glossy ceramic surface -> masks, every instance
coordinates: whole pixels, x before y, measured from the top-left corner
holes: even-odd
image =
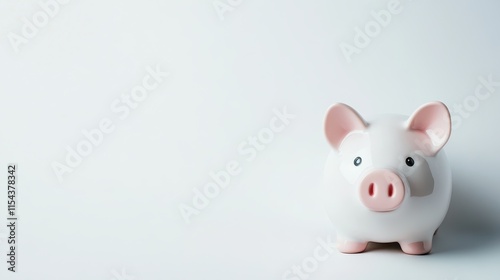
[[[433,235],[445,217],[450,202],[451,192],[451,171],[443,147],[449,139],[451,131],[451,122],[449,112],[445,105],[439,102],[432,102],[419,107],[410,117],[389,115],[367,122],[352,108],[344,104],[335,104],[328,110],[325,121],[325,131],[326,137],[332,148],[325,167],[325,205],[327,212],[337,231],[337,242],[339,250],[346,253],[364,252],[367,242],[399,242],[403,251],[409,254],[425,254],[431,250]]]

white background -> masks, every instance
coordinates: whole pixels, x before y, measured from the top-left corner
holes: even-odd
[[[354,107],[367,119],[382,113],[411,114],[419,105],[436,99],[448,104],[456,125],[446,149],[453,169],[454,188],[450,210],[434,242],[433,253],[426,256],[407,256],[396,245],[376,246],[364,254],[346,255],[335,252],[308,274],[308,279],[499,279],[500,227],[499,117],[500,87],[496,85],[485,100],[473,99],[480,76],[500,81],[500,18],[496,1],[400,1],[400,12],[372,38],[369,45],[347,59],[339,46],[342,42],[353,45],[356,27],[363,29],[373,18],[370,12],[386,9],[388,1],[214,1],[209,0],[147,1],[72,1],[62,6],[35,35],[16,47],[9,40],[13,33],[23,37],[24,17],[33,22],[32,16],[43,11],[40,4],[48,1],[0,1],[0,183],[1,181],[0,279],[298,279],[284,273],[313,255],[319,239],[335,238],[335,231],[322,208],[319,194],[323,165],[330,148],[323,136],[322,123],[327,108],[334,102],[344,102]],[[18,216],[18,273],[6,271],[6,169],[11,161],[19,164]],[[241,172],[187,225],[178,208],[180,204],[191,205],[195,188],[200,190],[211,181],[209,172],[222,170],[231,159],[240,163]],[[55,162],[65,163],[66,149],[84,141],[81,129],[95,129],[103,118],[111,119],[116,128],[59,183],[51,165]],[[171,74],[123,121],[109,106],[119,97],[127,94],[147,76],[147,68],[157,66]],[[296,117],[251,160],[237,150],[240,144],[269,126],[275,110],[284,109]],[[214,4],[228,4],[232,10],[218,13]],[[466,104],[468,111],[460,116],[457,106]]]

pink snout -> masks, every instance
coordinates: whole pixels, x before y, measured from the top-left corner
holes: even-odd
[[[360,197],[363,204],[372,211],[383,212],[391,211],[397,209],[403,200],[405,191],[403,182],[400,177],[390,170],[384,169],[379,169],[371,172],[362,180],[360,188]]]

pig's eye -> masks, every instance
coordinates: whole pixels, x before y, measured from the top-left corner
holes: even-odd
[[[359,166],[362,162],[362,158],[358,156],[358,158],[357,156],[354,160],[354,164],[355,166]]]
[[[413,158],[411,157],[407,157],[405,163],[406,161],[407,166],[411,166],[410,167],[414,165],[414,163],[415,163]]]

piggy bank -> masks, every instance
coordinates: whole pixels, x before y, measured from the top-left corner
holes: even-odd
[[[410,254],[426,254],[430,252],[434,235],[445,216],[449,206],[452,188],[451,179],[451,170],[443,148],[451,134],[451,119],[447,107],[439,102],[432,102],[419,107],[410,117],[395,115],[385,115],[367,123],[354,109],[344,104],[333,104],[327,112],[324,127],[326,137],[331,147],[324,171],[325,195],[324,195],[326,211],[337,232],[337,248],[344,253],[359,253],[365,250],[368,242],[398,242],[403,252]]]

